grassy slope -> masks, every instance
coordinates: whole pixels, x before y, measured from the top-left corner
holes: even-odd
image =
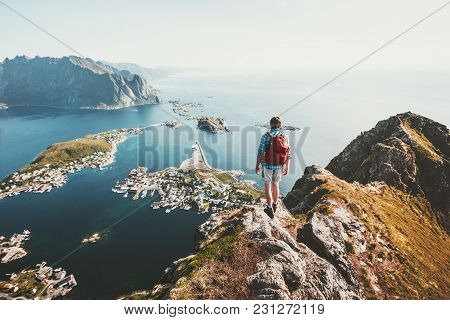
[[[34,270],[29,270],[29,271],[18,273],[16,277],[13,281],[6,281],[0,282],[0,288],[7,283],[11,283],[18,286],[19,290],[11,295],[14,297],[24,297],[28,299],[34,299],[34,294],[32,293],[32,289],[35,288],[37,289],[37,293],[42,293],[45,287],[45,284],[35,279],[35,274]],[[7,292],[9,291],[4,291]]]
[[[152,292],[135,293],[125,297],[125,299],[245,299],[251,299],[251,294],[246,284],[246,277],[255,271],[257,263],[263,259],[262,251],[254,240],[248,239],[242,232],[243,228],[237,218],[241,211],[228,212],[228,218],[210,237],[200,244],[200,248],[192,255],[176,262],[177,268],[163,277],[164,287],[155,286]]]
[[[416,145],[421,152],[427,157],[442,164],[442,158],[439,153],[431,142],[420,132],[416,130],[411,126],[410,122],[409,123],[408,119],[402,121],[402,127],[405,132],[416,141]]]
[[[386,186],[382,187],[382,193],[378,194],[365,187],[351,184],[336,178],[331,178],[319,186],[313,191],[326,193],[310,212],[316,210],[327,212],[327,200],[333,200],[345,206],[364,222],[367,227],[365,236],[369,243],[367,251],[357,255],[352,255],[351,259],[354,263],[361,282],[365,287],[366,297],[371,298],[437,299],[448,299],[450,295],[449,271],[450,241],[444,230],[439,226],[429,205],[425,199],[408,195],[394,188]],[[377,236],[392,244],[397,250],[388,250],[376,240]],[[353,247],[349,242],[348,247]]]
[[[20,173],[24,173],[30,171],[42,168],[48,164],[53,167],[57,167],[93,154],[96,152],[110,152],[112,149],[112,145],[103,139],[96,139],[87,135],[87,137],[76,139],[70,141],[52,144],[48,149],[44,151],[29,165],[19,170]]]

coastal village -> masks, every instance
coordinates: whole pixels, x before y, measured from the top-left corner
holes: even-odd
[[[192,145],[193,152],[191,157],[182,162],[179,168],[170,167],[158,172],[149,173],[147,168],[141,167],[132,170],[127,179],[121,182],[117,182],[112,191],[125,197],[130,197],[135,200],[149,196],[153,197],[156,191],[159,196],[159,201],[155,201],[150,205],[154,209],[166,208],[164,212],[169,213],[176,209],[191,210],[197,210],[198,213],[215,212],[237,208],[250,208],[260,202],[261,193],[248,181],[241,181],[237,178],[243,173],[236,171],[225,171],[212,168],[207,164],[201,145],[197,142]]]
[[[32,299],[44,300],[55,299],[64,296],[74,288],[77,284],[76,280],[73,274],[67,275],[67,272],[61,268],[54,269],[53,267],[47,265],[45,261],[36,265],[35,269],[26,269],[17,274],[13,273],[9,275],[9,280],[4,281],[0,281],[0,299],[11,299],[15,300]]]
[[[33,269],[27,268],[18,273],[5,274],[10,278],[5,281],[0,281],[0,299],[11,299],[15,300],[32,299],[54,299],[65,295],[77,285],[74,275],[67,275],[67,272],[61,268],[54,269],[43,262],[42,262]],[[0,255],[2,265],[24,257],[28,254],[23,247],[24,242],[29,240],[31,232],[25,229],[21,234],[13,234],[8,240],[5,236],[0,236]]]
[[[4,264],[22,258],[27,255],[26,250],[22,247],[25,241],[29,240],[30,235],[30,231],[25,230],[20,234],[13,234],[8,240],[5,236],[0,236],[0,258],[1,258],[0,262]]]
[[[45,162],[45,158],[46,152],[52,151],[52,148],[58,149],[60,144],[53,145],[39,156],[35,162],[28,166],[12,174],[0,183],[0,200],[6,197],[10,197],[18,195],[23,192],[42,193],[49,192],[54,188],[60,188],[66,183],[68,174],[72,174],[80,171],[86,168],[90,168],[103,170],[107,165],[111,164],[114,160],[117,144],[125,141],[127,135],[138,135],[142,133],[142,129],[135,128],[108,131],[63,143],[61,144],[71,144],[71,151],[63,150],[63,152],[74,154],[75,156],[66,159],[49,162],[41,165],[41,162]],[[89,149],[87,153],[77,157],[77,148],[83,148],[88,141],[91,145],[94,140],[104,143],[97,148],[95,144]],[[64,153],[61,157],[65,156]]]

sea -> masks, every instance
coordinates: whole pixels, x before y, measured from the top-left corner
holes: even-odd
[[[65,109],[54,107],[15,107],[0,111],[0,179],[29,163],[51,144],[113,129],[137,127],[147,127],[141,136],[131,136],[118,146],[115,161],[104,170],[87,169],[69,176],[67,184],[48,193],[34,194],[26,193],[0,201],[0,235],[8,237],[25,229],[31,230],[31,238],[25,245],[28,255],[22,259],[6,264],[0,264],[0,279],[7,279],[7,274],[31,267],[43,261],[66,269],[69,274],[74,274],[78,284],[65,298],[70,299],[113,299],[136,290],[150,289],[172,262],[193,252],[195,229],[209,218],[209,213],[199,214],[195,211],[175,210],[166,215],[164,209],[154,210],[150,207],[153,198],[133,200],[111,192],[116,181],[124,179],[132,168],[145,165],[152,172],[171,166],[177,166],[190,155],[192,143],[200,142],[210,165],[222,169],[243,171],[242,179],[255,181],[256,187],[261,187],[261,177],[255,174],[256,155],[260,137],[266,130],[258,125],[265,125],[273,115],[281,115],[283,124],[301,129],[286,132],[292,148],[291,172],[281,181],[281,194],[287,194],[307,166],[314,164],[324,166],[360,133],[373,127],[379,121],[401,112],[412,111],[449,126],[450,120],[450,73],[441,71],[352,71],[311,95],[318,88],[334,76],[338,70],[271,72],[198,71],[186,70],[155,79],[150,83],[157,89],[164,102],[157,105],[144,105],[115,110]],[[223,117],[231,129],[229,133],[213,134],[197,130],[196,121],[174,114],[170,100],[202,103],[204,107],[187,108],[190,116],[201,115]],[[96,243],[80,246],[81,240],[89,235],[107,230],[102,240]],[[158,124],[176,119],[183,125],[175,130]]]

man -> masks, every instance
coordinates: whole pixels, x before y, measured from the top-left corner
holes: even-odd
[[[279,194],[279,183],[281,180],[282,175],[287,175],[289,171],[290,149],[288,140],[284,133],[281,130],[281,121],[280,117],[273,117],[270,121],[270,130],[263,135],[259,146],[256,167],[256,172],[258,175],[262,165],[262,177],[264,184],[264,190],[267,203],[264,212],[272,219],[277,209]]]

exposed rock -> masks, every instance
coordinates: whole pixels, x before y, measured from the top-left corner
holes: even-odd
[[[440,212],[441,223],[448,226],[448,214],[450,207],[449,195],[450,165],[449,159],[450,155],[450,133],[446,126],[419,115],[407,112],[379,122],[373,129],[363,133],[354,140],[336,157],[328,164],[327,169],[337,176],[349,182],[357,181],[364,184],[374,181],[382,181],[397,188],[402,191],[426,197],[434,209]]]
[[[353,268],[347,256],[347,250],[345,245],[345,241],[347,237],[342,222],[333,215],[332,217],[328,217],[320,213],[314,212],[308,223],[304,227],[298,231],[298,240],[304,243],[320,256],[332,263],[350,284],[355,285],[357,284],[355,277]]]
[[[224,119],[222,118],[209,117],[205,116],[199,116],[201,117],[196,117],[196,118],[198,122],[198,129],[213,133],[224,132],[230,131]]]
[[[155,90],[144,79],[137,75],[121,71],[96,62],[88,58],[82,58],[74,56],[59,58],[40,57],[30,58],[23,56],[12,59],[5,59],[0,65],[0,101],[10,106],[41,106],[76,107],[116,108],[139,104],[159,103]]]
[[[209,283],[208,278],[216,278],[225,277],[220,283],[221,289],[225,292],[234,292],[226,286],[233,286],[232,279],[236,276],[246,280],[244,284],[248,289],[247,295],[239,298],[275,299],[358,299],[362,297],[359,291],[345,280],[332,264],[320,257],[303,244],[296,241],[295,237],[288,232],[284,225],[288,221],[293,218],[283,207],[276,213],[277,218],[272,220],[259,207],[255,210],[244,210],[237,213],[223,212],[211,215],[210,219],[200,226],[196,235],[196,252],[191,256],[176,261],[165,273],[161,280],[150,290],[145,292],[138,292],[122,298],[130,299],[137,298],[166,299],[205,298],[205,293],[200,288],[199,283]],[[230,264],[231,274],[225,275],[220,273],[223,268],[219,267],[217,263],[221,259],[202,260],[202,265],[197,263],[205,250],[214,243],[235,232],[236,228],[241,228],[236,243],[236,260],[223,260],[220,264]],[[252,254],[254,267],[244,270],[240,269],[234,261],[239,261],[243,259],[242,244],[248,241],[256,245],[249,250],[255,250],[259,254]],[[212,298],[236,298],[236,296],[227,296],[219,295]],[[215,288],[207,287],[203,290],[214,292]],[[202,273],[204,269],[208,270],[207,274]]]
[[[284,200],[286,206],[295,216],[306,218],[306,223],[298,228],[297,239],[333,265],[349,284],[359,287],[367,297],[386,298],[447,298],[450,294],[449,276],[444,257],[448,257],[448,233],[449,155],[448,144],[449,132],[446,127],[426,118],[406,112],[378,123],[375,128],[359,136],[338,156],[332,160],[328,167],[329,171],[318,166],[307,167],[302,178],[298,180]],[[443,228],[439,228],[438,220]]]
[[[181,126],[181,122],[177,120],[170,120],[163,122],[162,125],[172,128],[177,128]]]
[[[421,197],[409,195],[382,182],[363,185],[356,183],[351,184],[334,176],[328,171],[317,166],[306,168],[304,176],[298,180],[292,191],[288,193],[284,202],[294,215],[300,218],[305,218],[306,222],[297,228],[297,239],[335,268],[348,285],[363,291],[366,298],[411,298],[416,299],[445,298],[450,296],[450,289],[445,261],[449,254],[448,246],[450,242],[447,233],[438,226],[435,215],[427,200]]]

